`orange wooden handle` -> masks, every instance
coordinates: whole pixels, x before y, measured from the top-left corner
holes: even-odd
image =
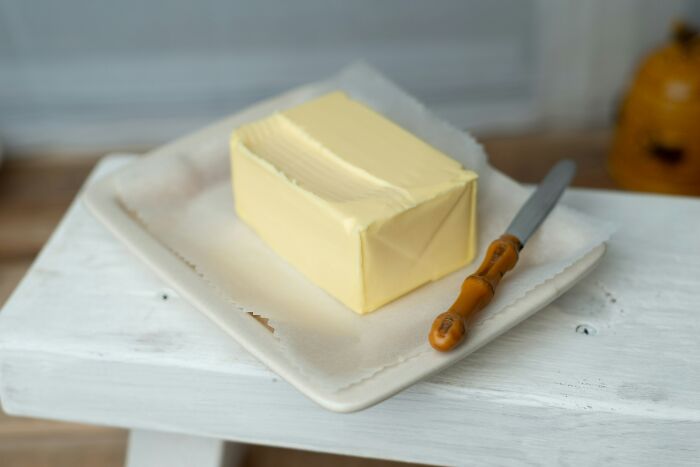
[[[483,261],[475,273],[467,277],[462,285],[460,295],[448,310],[439,315],[434,321],[429,334],[429,341],[433,348],[440,351],[449,351],[460,343],[478,314],[491,300],[499,283],[504,275],[516,265],[522,245],[519,239],[512,235],[505,234],[491,243]]]

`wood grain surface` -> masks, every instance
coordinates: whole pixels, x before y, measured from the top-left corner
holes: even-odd
[[[5,301],[22,277],[64,213],[98,158],[96,157],[54,159],[39,157],[17,160],[10,158],[0,168],[0,306]],[[30,467],[86,466],[91,465],[114,466],[123,464],[126,433],[121,430],[6,416],[0,417],[0,465],[11,467],[21,466]],[[483,140],[492,162],[498,168],[522,182],[537,182],[556,160],[568,157],[578,161],[580,170],[573,185],[580,186],[609,188],[614,187],[604,168],[605,154],[609,138],[609,131],[546,135],[529,135],[505,138],[491,137]],[[366,465],[387,466],[396,464],[388,461],[371,461],[278,448],[255,446],[250,449],[247,465],[256,466],[279,465]]]

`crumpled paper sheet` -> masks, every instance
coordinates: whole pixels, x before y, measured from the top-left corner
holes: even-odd
[[[120,201],[154,236],[195,269],[215,290],[231,300],[231,313],[239,313],[241,308],[267,319],[290,362],[315,383],[327,390],[340,390],[424,352],[433,351],[427,342],[427,333],[436,314],[445,310],[456,297],[463,279],[476,268],[488,244],[502,233],[527,197],[527,190],[489,166],[483,148],[467,134],[438,119],[418,102],[370,67],[361,64],[349,67],[333,78],[303,87],[249,108],[210,128],[204,135],[186,138],[156,151],[128,166],[117,179]],[[357,315],[315,286],[267,247],[235,214],[230,181],[228,142],[231,131],[238,126],[339,88],[385,115],[479,174],[478,197],[478,255],[474,263],[436,282],[424,286],[368,315]],[[613,228],[608,224],[559,205],[529,242],[515,270],[508,274],[474,331],[502,310],[609,238]]]

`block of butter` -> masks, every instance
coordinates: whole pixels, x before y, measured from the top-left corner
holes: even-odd
[[[233,187],[237,214],[275,251],[316,284],[357,313],[370,312],[427,282],[437,279],[471,262],[475,253],[476,175],[417,137],[363,104],[338,91],[236,129],[231,140],[231,152]]]

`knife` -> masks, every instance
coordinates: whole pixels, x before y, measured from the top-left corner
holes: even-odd
[[[459,296],[449,309],[436,317],[429,333],[429,342],[436,350],[445,352],[451,350],[461,342],[481,310],[490,302],[494,295],[497,286],[505,274],[515,266],[519,257],[519,252],[552,210],[575,174],[576,166],[572,160],[562,160],[554,166],[519,211],[504,234],[490,244],[484,259],[478,269],[464,280]]]

